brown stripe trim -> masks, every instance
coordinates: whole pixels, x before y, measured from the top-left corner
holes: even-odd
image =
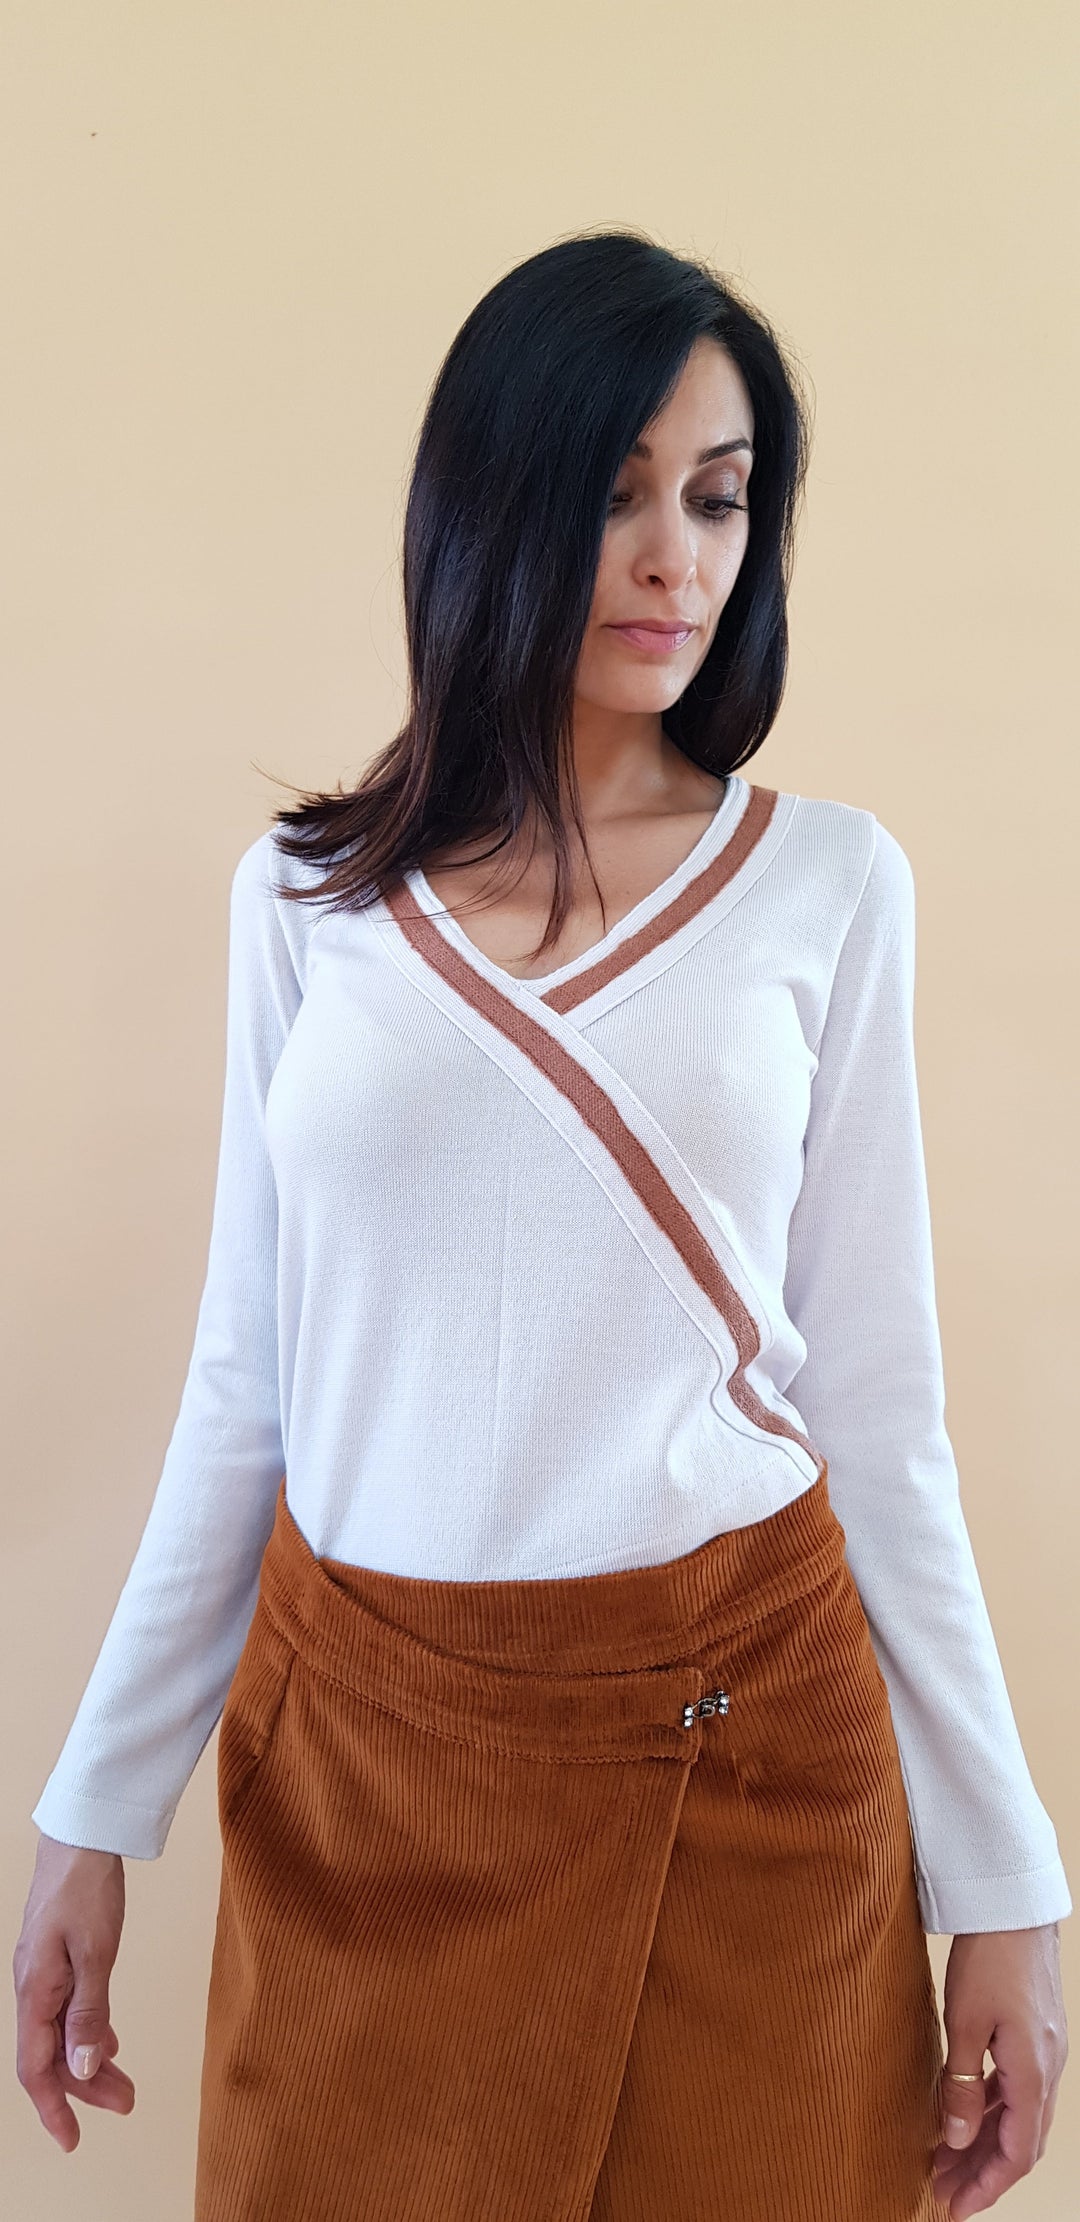
[[[575,1109],[612,1158],[660,1230],[667,1236],[697,1283],[728,1326],[738,1351],[738,1363],[726,1386],[731,1399],[755,1425],[800,1443],[824,1472],[824,1460],[802,1432],[763,1405],[744,1376],[762,1346],[758,1327],[694,1220],[606,1092],[549,1032],[476,970],[445,937],[403,880],[382,898],[409,942],[458,995],[526,1056]]]
[[[762,837],[772,819],[778,799],[778,791],[751,784],[747,804],[737,828],[718,854],[664,907],[631,936],[590,967],[539,995],[539,999],[561,1014],[573,1008],[633,966],[691,919],[733,878]]]

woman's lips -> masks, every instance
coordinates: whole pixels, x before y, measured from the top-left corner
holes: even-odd
[[[687,626],[676,629],[659,629],[630,624],[626,625],[615,625],[609,627],[632,645],[656,653],[670,652],[683,646],[696,628]]]

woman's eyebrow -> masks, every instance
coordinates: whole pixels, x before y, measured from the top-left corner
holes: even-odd
[[[698,467],[710,460],[741,448],[753,455],[752,447],[748,438],[740,436],[732,440],[709,447],[699,453],[696,459]],[[646,442],[638,440],[628,449],[628,455],[650,461],[653,453]]]

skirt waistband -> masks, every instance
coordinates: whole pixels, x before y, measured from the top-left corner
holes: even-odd
[[[715,1535],[673,1560],[587,1576],[454,1581],[404,1575],[315,1555],[291,1513],[283,1475],[260,1577],[260,1602],[286,1640],[311,1668],[382,1708],[439,1732],[535,1756],[590,1759],[691,1754],[718,1677],[708,1664],[710,1652],[721,1665],[725,1640],[834,1577],[844,1560],[845,1534],[828,1497],[826,1468],[797,1498],[761,1521]]]

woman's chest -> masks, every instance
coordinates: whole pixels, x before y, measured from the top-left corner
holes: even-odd
[[[511,1126],[519,1140],[516,1161],[527,1187],[529,1156],[520,1146],[532,1120],[558,1132],[569,1151],[606,1152],[640,1189],[652,1165],[667,1182],[682,1165],[706,1195],[730,1207],[746,1196],[758,1208],[795,1201],[816,1059],[804,1031],[805,1001],[791,967],[752,934],[729,933],[722,948],[707,935],[659,974],[592,1011],[587,1001],[569,1014],[555,1014],[519,985],[505,1002],[487,980],[480,998],[413,960],[396,962],[387,941],[394,927],[328,917],[312,945],[304,998],[269,1088],[267,1135],[279,1180],[300,1187],[356,1180],[391,1198],[409,1185],[482,1197],[485,1166],[494,1176]]]

